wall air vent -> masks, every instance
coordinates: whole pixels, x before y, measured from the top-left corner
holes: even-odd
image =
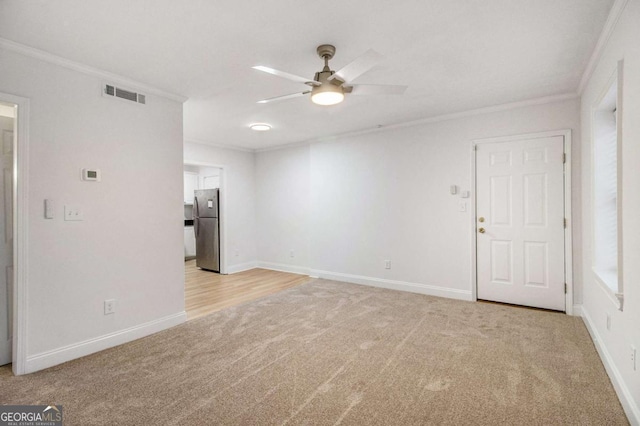
[[[131,91],[114,86],[115,85],[104,84],[103,89],[103,96],[119,98],[130,101],[142,104],[146,104],[146,96],[142,94]]]

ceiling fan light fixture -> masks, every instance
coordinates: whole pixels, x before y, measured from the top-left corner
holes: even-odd
[[[271,130],[272,126],[266,123],[252,123],[254,124],[250,124],[249,127],[251,130],[258,131],[266,131]]]
[[[311,99],[313,103],[320,105],[326,106],[333,105],[337,104],[343,101],[345,96],[342,88],[333,84],[329,83],[325,83],[320,86],[313,87],[311,95]]]

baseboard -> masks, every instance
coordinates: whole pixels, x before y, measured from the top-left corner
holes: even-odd
[[[282,264],[267,262],[258,261],[257,267],[271,270],[291,273],[295,274],[306,275],[306,276],[310,275],[310,269],[307,267],[303,267],[295,265]]]
[[[574,304],[573,307],[573,311],[572,315],[582,317],[583,308],[581,304]]]
[[[583,306],[581,310],[583,320],[589,332],[615,390],[623,408],[631,424],[636,426],[640,425],[640,409],[634,400],[622,376],[608,350],[604,344],[588,312]]]
[[[241,264],[227,266],[226,271],[227,274],[232,274],[241,272],[253,269],[257,267],[258,263],[259,262],[253,261],[252,262],[248,262]]]
[[[162,318],[102,336],[27,357],[26,364],[25,373],[31,373],[97,352],[132,341],[164,330],[180,324],[186,321],[186,312],[183,312]]]
[[[383,288],[410,292],[428,295],[468,301],[472,301],[472,294],[470,290],[453,289],[439,286],[399,281],[340,273],[320,270],[310,270],[309,276],[364,285]]]

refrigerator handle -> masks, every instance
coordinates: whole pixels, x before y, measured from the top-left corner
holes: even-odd
[[[198,206],[199,206],[197,197],[194,197],[193,211],[194,229],[195,236],[197,237],[199,233],[199,213]]]

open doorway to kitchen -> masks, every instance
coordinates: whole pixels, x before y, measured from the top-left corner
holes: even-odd
[[[212,164],[191,162],[184,164],[183,172],[184,192],[184,248],[185,270],[185,307],[189,320],[204,312],[211,312],[211,306],[214,302],[207,296],[211,290],[226,272],[226,223],[225,219],[226,207],[225,170],[224,166]]]
[[[185,261],[194,260],[198,268],[209,272],[224,273],[221,263],[221,245],[222,215],[221,190],[222,168],[218,167],[184,164],[184,211]]]

